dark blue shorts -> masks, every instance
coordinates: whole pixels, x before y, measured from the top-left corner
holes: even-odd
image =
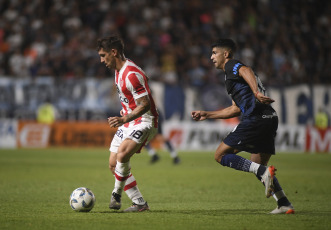
[[[275,139],[278,126],[278,119],[277,115],[256,115],[258,116],[253,116],[243,119],[235,129],[231,132],[228,135],[223,141],[226,144],[237,150],[244,151],[251,153],[258,153],[275,154]]]

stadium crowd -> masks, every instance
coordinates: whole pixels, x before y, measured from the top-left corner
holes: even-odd
[[[220,72],[215,70],[210,60],[211,53],[210,44],[219,37],[228,37],[237,41],[239,51],[236,57],[256,70],[265,85],[270,86],[292,85],[302,83],[330,83],[329,70],[330,62],[330,40],[331,26],[330,5],[317,0],[260,0],[234,1],[220,0],[133,0],[129,1],[111,0],[1,0],[0,5],[0,76],[14,76],[18,78],[41,76],[52,76],[57,79],[90,77],[103,78],[109,76],[109,71],[101,66],[96,49],[96,40],[100,37],[116,33],[122,36],[126,44],[126,55],[144,69],[152,79],[162,81],[167,84],[198,88],[223,82]]]

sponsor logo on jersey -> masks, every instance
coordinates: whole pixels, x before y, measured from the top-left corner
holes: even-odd
[[[238,63],[234,65],[233,70],[233,74],[237,75],[238,71],[238,67],[242,64],[240,63]]]
[[[275,112],[274,112],[270,115],[262,115],[262,118],[270,118],[277,117],[277,113]]]

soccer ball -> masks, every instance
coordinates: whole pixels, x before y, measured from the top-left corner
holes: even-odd
[[[72,193],[70,197],[69,203],[72,209],[76,211],[83,212],[87,212],[91,211],[94,206],[95,202],[96,201],[95,196],[91,190],[85,187],[82,187],[75,189]]]

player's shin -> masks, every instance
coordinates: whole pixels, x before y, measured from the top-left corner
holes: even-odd
[[[220,163],[221,165],[236,169],[237,170],[248,172],[249,172],[252,162],[249,160],[237,155],[233,154],[225,154],[222,158]]]
[[[137,183],[133,175],[132,176],[131,172],[125,184],[124,190],[128,196],[132,201],[134,203],[138,205],[142,205],[146,203],[145,202],[141,193],[137,185]]]
[[[273,182],[274,190],[272,193],[273,198],[277,201],[278,206],[286,206],[291,205],[291,204],[282,188],[279,183],[275,175],[273,178]],[[261,180],[262,179],[260,175],[257,174],[256,176],[258,180],[262,182],[263,183]]]
[[[117,161],[117,163],[115,169],[115,183],[113,192],[114,192],[117,194],[121,195],[122,192],[128,177],[129,177],[130,173],[130,164],[129,162],[123,163]]]
[[[286,206],[291,205],[290,201],[287,198],[282,188],[279,183],[277,178],[275,176],[273,180],[274,186],[274,192],[272,194],[274,198],[277,202],[278,206]]]

